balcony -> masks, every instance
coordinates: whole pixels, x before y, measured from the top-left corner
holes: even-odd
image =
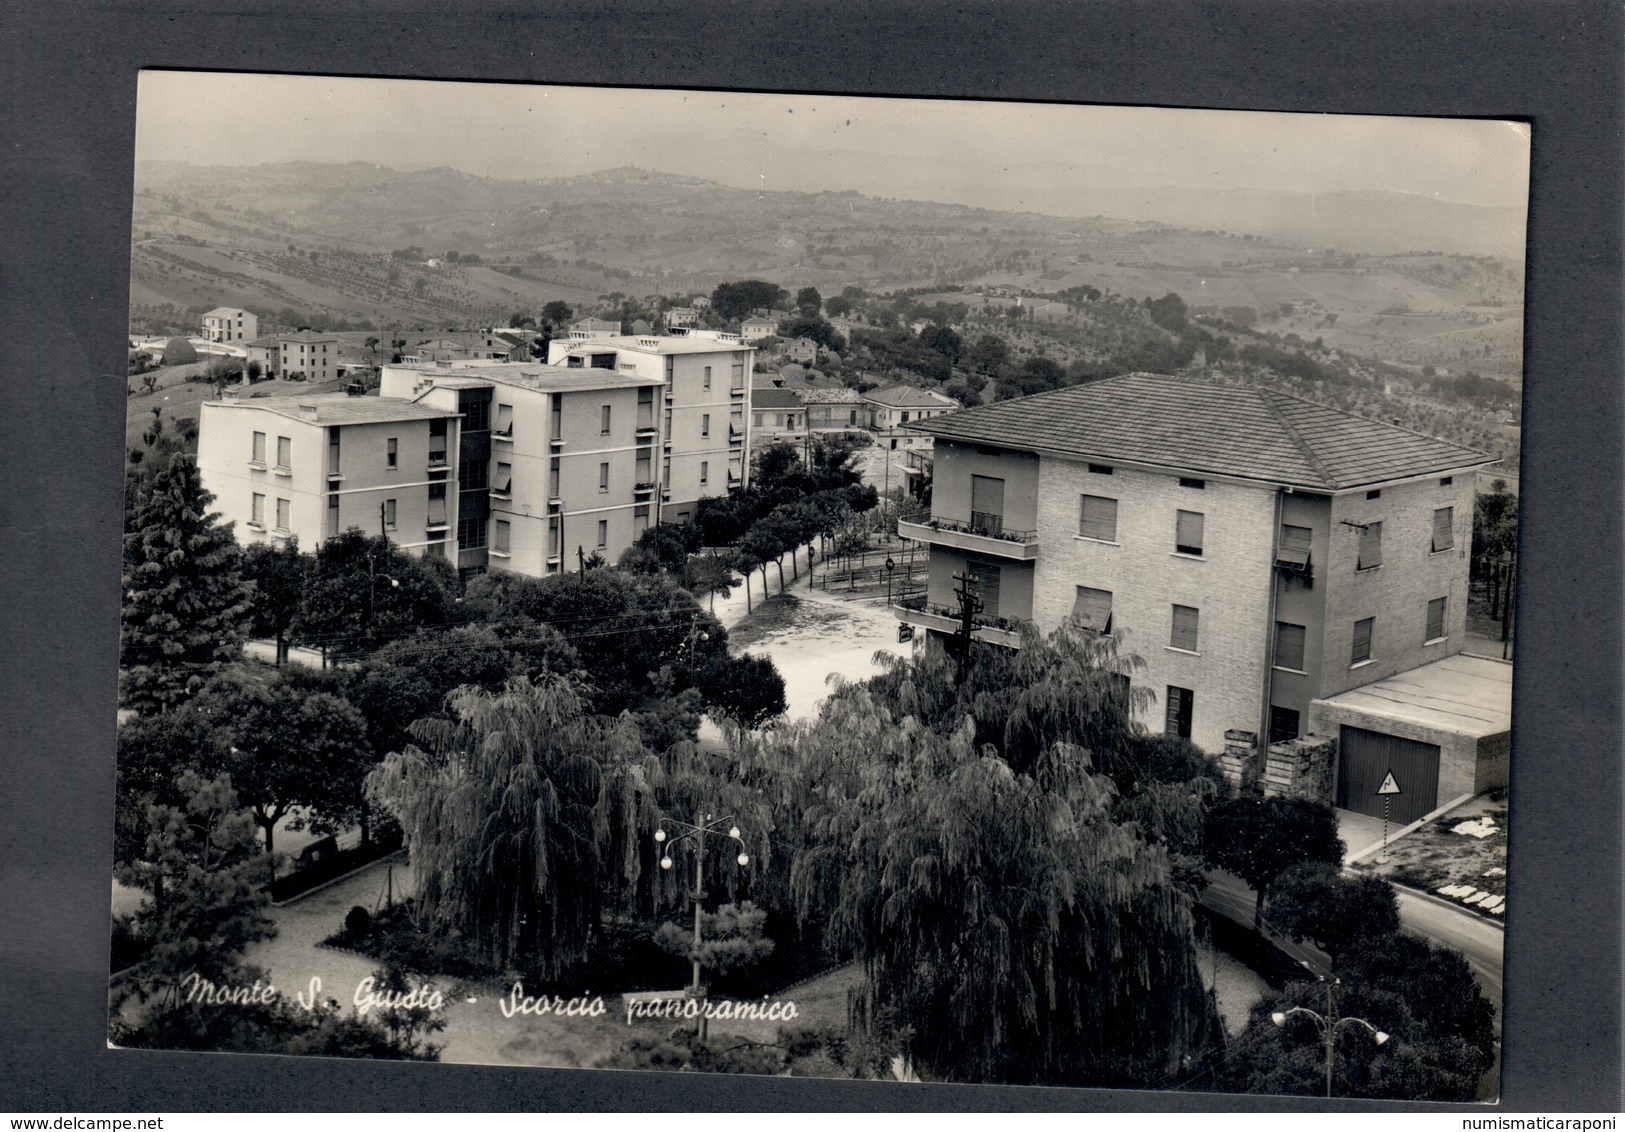
[[[923,596],[899,599],[894,610],[899,620],[917,627],[951,634],[959,632],[961,622],[957,611],[949,607],[931,603]],[[1020,648],[1022,626],[1029,623],[1021,619],[975,615],[973,621],[972,638],[978,641],[1010,648]]]
[[[1032,561],[1038,556],[1039,544],[1037,531],[1005,528],[996,516],[976,516],[975,523],[936,516],[911,519],[899,518],[898,531],[900,536],[935,545],[1018,561]]]
[[[641,495],[645,495],[654,491],[657,486],[655,481],[645,480],[647,481],[640,481],[634,484],[634,492]]]
[[[449,468],[446,450],[430,451],[428,456],[427,471],[441,471]]]
[[[505,431],[492,430],[490,434],[493,441],[500,441],[509,443],[513,443],[513,431],[511,426]]]
[[[564,446],[565,440],[561,435],[556,435],[549,438],[549,444],[550,448],[556,451]]]

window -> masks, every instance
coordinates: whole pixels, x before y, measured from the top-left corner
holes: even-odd
[[[731,385],[734,390],[738,390],[743,388],[745,366],[741,363],[736,363],[731,366]]]
[[[513,426],[513,405],[498,403],[497,408],[496,423],[493,431],[498,435],[508,437],[512,436]]]
[[[1360,536],[1357,564],[1357,570],[1373,569],[1382,565],[1382,522],[1374,522],[1366,525]]]
[[[483,517],[461,518],[458,524],[458,545],[460,550],[485,548],[487,539],[487,519]]]
[[[430,437],[428,459],[430,465],[444,464],[446,460],[446,438],[447,434],[446,421],[443,417],[431,421],[429,431]]]
[[[1092,463],[1088,465],[1088,471],[1093,474],[1110,476],[1114,474],[1114,469],[1111,465],[1095,464]]]
[[[387,443],[386,465],[388,469],[396,469],[398,466],[398,440],[395,438],[388,438]]]
[[[257,431],[253,433],[251,462],[263,466],[266,460],[267,444],[267,433]]]
[[[910,415],[909,411],[901,411],[900,423],[909,423]]]
[[[610,434],[611,430],[611,425],[612,407],[608,404],[601,406],[600,419],[600,434],[606,436]]]
[[[288,499],[278,498],[276,504],[276,528],[280,531],[287,531],[290,527],[290,518],[291,504]]]
[[[1078,585],[1073,614],[1085,628],[1104,634],[1110,634],[1112,621],[1112,592]]]
[[[511,491],[512,469],[511,463],[499,462],[497,466],[497,472],[491,486],[493,492],[502,495],[508,495]]]
[[[708,391],[712,389],[712,367],[706,365],[703,369],[703,390]]]
[[[438,526],[447,523],[447,509],[446,505],[447,491],[445,482],[430,483],[428,487],[428,498],[427,521],[430,526]]]
[[[1280,535],[1280,544],[1277,551],[1277,561],[1285,562],[1297,565],[1308,565],[1312,539],[1312,528],[1283,524]]]
[[[1005,494],[1005,481],[1001,478],[972,475],[971,480],[969,523],[973,531],[997,537],[1003,533],[1002,523]]]
[[[708,483],[708,461],[702,461],[700,464],[700,470],[699,481],[702,485]]]
[[[340,514],[339,505],[339,498],[337,494],[330,494],[328,498],[327,513],[327,537],[336,537],[339,533]]]
[[[1170,647],[1190,652],[1198,652],[1198,632],[1199,612],[1197,608],[1173,605]]]
[[[752,414],[753,420],[753,424],[757,427],[761,427],[763,423],[763,414],[759,412],[755,412]]]
[[[396,528],[397,512],[396,500],[391,498],[384,501],[383,521],[386,530],[392,530]]]
[[[1370,661],[1372,656],[1372,643],[1374,624],[1374,618],[1365,618],[1355,622],[1354,627],[1351,654],[1351,665],[1364,663]]]
[[[1205,490],[1205,480],[1197,478],[1180,477],[1179,482],[1179,486],[1183,488],[1187,488],[1199,490]]]
[[[1453,506],[1435,509],[1433,516],[1433,529],[1431,551],[1436,552],[1452,549],[1453,545]]]
[[[279,436],[277,440],[277,468],[285,470],[291,468],[291,438]]]
[[[329,449],[328,474],[331,478],[341,475],[341,450],[340,429],[334,428],[329,430]]]
[[[701,427],[700,435],[703,437],[710,437],[710,414],[702,414]]]
[[[1447,476],[1441,478],[1439,481],[1439,486],[1444,487],[1453,485],[1453,476]]]
[[[1203,555],[1204,514],[1190,511],[1178,510],[1176,522],[1176,551],[1181,554],[1199,556]]]
[[[1304,626],[1281,622],[1277,622],[1273,664],[1277,667],[1297,671],[1304,671],[1306,631]]]
[[[1300,714],[1298,710],[1273,706],[1270,709],[1270,721],[1269,740],[1271,744],[1290,741],[1300,736]]]
[[[598,490],[601,492],[608,492],[609,486],[610,466],[608,462],[601,462],[599,466],[599,475]]]
[[[461,402],[459,406],[464,418],[463,423],[464,430],[468,432],[488,431],[490,426],[490,400],[474,400],[470,399]]]
[[[460,490],[465,491],[487,490],[489,484],[489,467],[484,460],[466,460],[459,463],[458,476]]]
[[[1376,500],[1381,498],[1382,493],[1380,489],[1375,490],[1371,490],[1366,493],[1366,500]]]
[[[1192,725],[1194,702],[1194,691],[1187,689],[1168,685],[1165,734],[1189,740],[1192,734]]]
[[[597,541],[596,545],[598,549],[603,549],[607,547],[608,521],[602,519],[597,521]]]
[[[491,546],[491,550],[495,553],[507,554],[510,550],[510,534],[511,524],[509,520],[497,519],[494,525],[494,532]]]
[[[1441,597],[1428,601],[1425,637],[1425,642],[1432,642],[1442,639],[1447,635],[1445,626],[1448,598]]]
[[[1081,537],[1108,542],[1116,542],[1117,500],[1112,498],[1084,495],[1081,499],[1081,512],[1079,533]]]
[[[265,495],[260,493],[253,493],[251,504],[251,524],[263,527],[265,518]]]

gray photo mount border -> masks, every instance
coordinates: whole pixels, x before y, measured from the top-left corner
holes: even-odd
[[[377,76],[1081,102],[1287,111],[1523,118],[1533,124],[1522,492],[1525,503],[1514,719],[1510,869],[1501,1112],[1616,1112],[1620,1097],[1620,875],[1621,315],[1619,303],[1622,9],[1606,0],[1344,0],[1127,0],[1101,5],[898,2],[763,6],[698,0],[682,5],[593,1],[523,15],[487,0],[454,6],[269,0],[244,9],[188,0],[15,1],[0,14],[0,69],[12,109],[1,121],[7,250],[1,308],[11,396],[1,427],[4,623],[11,646],[0,679],[9,720],[7,786],[0,798],[6,916],[0,919],[0,994],[7,1036],[0,1062],[6,1108],[89,1112],[427,1109],[524,1111],[693,1109],[950,1110],[1381,1111],[1380,1104],[1293,1098],[582,1072],[108,1050],[105,1031],[124,398],[96,375],[118,374],[127,326],[135,80],[140,67],[372,74]]]

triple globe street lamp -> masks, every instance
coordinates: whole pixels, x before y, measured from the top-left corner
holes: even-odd
[[[1327,1006],[1325,1015],[1304,1007],[1293,1007],[1283,1012],[1272,1013],[1270,1017],[1273,1024],[1278,1027],[1284,1026],[1288,1018],[1294,1015],[1306,1015],[1316,1022],[1321,1032],[1325,1048],[1326,1098],[1332,1098],[1335,1039],[1337,1028],[1346,1024],[1353,1024],[1364,1028],[1373,1036],[1378,1047],[1385,1045],[1389,1039],[1389,1035],[1363,1019],[1351,1016],[1340,1018],[1336,1017],[1333,995],[1335,987],[1341,984],[1339,979],[1320,976],[1320,981],[1326,985]]]

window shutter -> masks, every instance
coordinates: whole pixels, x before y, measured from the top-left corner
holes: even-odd
[[[1309,561],[1312,538],[1312,528],[1289,525],[1282,525],[1277,560],[1296,565],[1306,565]]]
[[[511,478],[512,464],[499,462],[497,466],[497,473],[491,489],[500,493],[508,493],[511,488]]]
[[[500,552],[508,552],[510,547],[510,521],[498,519],[495,523],[495,529],[492,548]]]
[[[1351,663],[1357,663],[1370,660],[1374,622],[1374,618],[1367,618],[1355,622],[1351,658]]]
[[[1361,533],[1357,563],[1357,569],[1368,569],[1382,565],[1382,522],[1375,522],[1367,525]]]
[[[1174,605],[1173,610],[1172,632],[1170,643],[1172,647],[1193,652],[1198,651],[1198,634],[1199,612],[1196,608]]]
[[[1112,542],[1116,541],[1117,499],[1086,495],[1082,499],[1079,534],[1083,537]]]
[[[1433,520],[1432,550],[1436,552],[1453,548],[1453,507],[1443,507],[1435,510]]]
[[[1300,671],[1304,671],[1304,662],[1306,631],[1305,626],[1277,622],[1274,664],[1279,667]]]
[[[1111,591],[1078,586],[1073,614],[1085,628],[1102,633],[1109,633],[1112,609],[1112,595]]]
[[[1004,493],[1005,483],[1004,479],[975,475],[971,476],[971,511],[982,514],[1002,516],[1004,507]]]
[[[500,434],[507,435],[511,434],[513,421],[513,405],[498,404],[495,431]]]
[[[1204,513],[1180,510],[1177,512],[1176,531],[1176,550],[1181,553],[1199,555],[1203,554]]]
[[[1427,619],[1425,640],[1435,640],[1445,636],[1445,620],[1447,605],[1447,598],[1438,598],[1429,601],[1427,609]]]

